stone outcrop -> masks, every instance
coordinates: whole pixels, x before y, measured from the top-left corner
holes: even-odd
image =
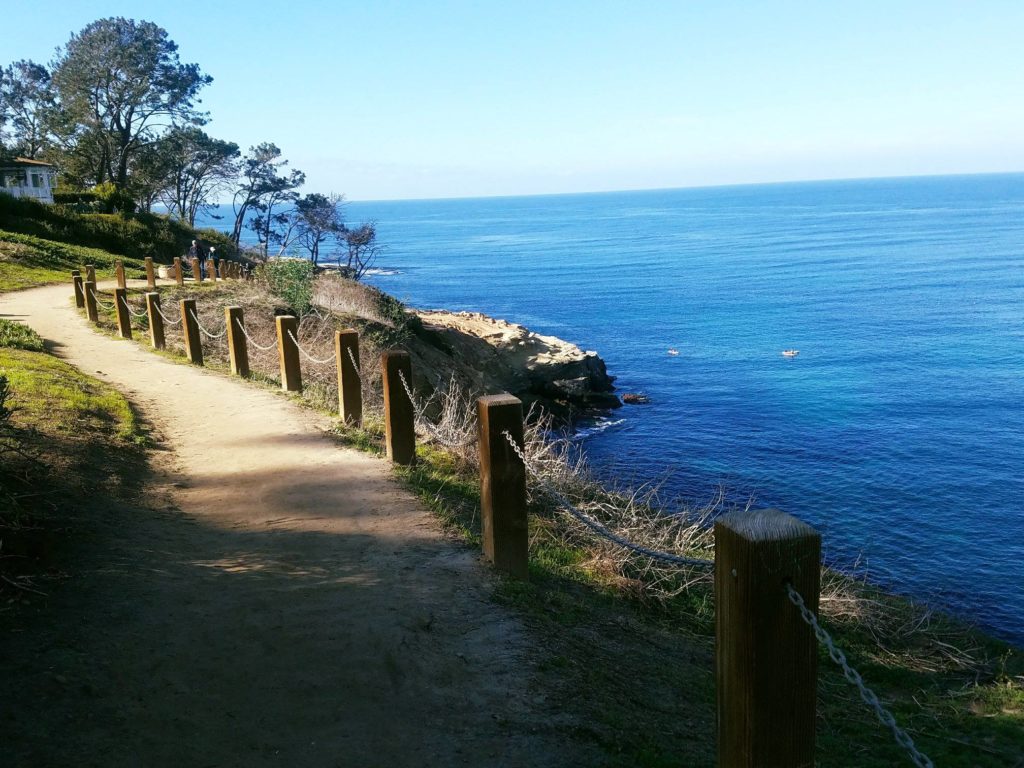
[[[421,326],[415,332],[416,342],[410,346],[415,371],[422,371],[427,383],[437,387],[451,372],[467,390],[483,394],[505,391],[523,399],[525,407],[537,403],[558,417],[569,420],[582,412],[620,407],[621,403],[614,393],[613,378],[608,375],[604,361],[594,352],[584,351],[575,345],[552,336],[539,335],[522,326],[477,313],[434,311],[416,311]]]

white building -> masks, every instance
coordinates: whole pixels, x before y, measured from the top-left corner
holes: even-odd
[[[36,199],[42,202],[53,203],[53,188],[55,184],[56,168],[50,164],[40,161],[23,158],[16,158],[10,161],[0,161],[0,192],[17,197],[23,197]]]

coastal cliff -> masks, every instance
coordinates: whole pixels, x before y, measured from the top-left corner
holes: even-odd
[[[409,344],[418,385],[429,384],[431,388],[443,385],[451,375],[467,391],[482,393],[508,392],[520,398],[527,409],[534,404],[542,407],[557,418],[568,421],[583,413],[621,407],[621,402],[614,392],[613,377],[608,374],[603,360],[594,352],[581,350],[578,346],[553,336],[541,336],[523,326],[477,313],[418,310],[415,314],[419,321],[414,329],[414,343]]]

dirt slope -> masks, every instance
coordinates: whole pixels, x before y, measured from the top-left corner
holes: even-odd
[[[0,686],[0,733],[5,765],[16,766],[546,766],[599,765],[601,757],[572,737],[580,723],[553,703],[564,697],[538,686],[533,671],[542,654],[518,620],[488,599],[492,578],[471,550],[445,539],[430,516],[390,479],[385,462],[337,447],[320,434],[318,418],[273,394],[153,355],[134,344],[98,335],[71,308],[64,285],[0,296],[0,316],[24,320],[51,342],[58,355],[125,392],[162,439],[153,494],[146,508],[108,508],[97,499],[98,537],[82,544],[88,555],[38,614],[0,640],[6,667]]]

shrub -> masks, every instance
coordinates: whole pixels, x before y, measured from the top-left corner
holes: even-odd
[[[298,316],[308,314],[312,307],[313,289],[315,268],[310,261],[303,259],[272,259],[258,269],[257,278],[265,283],[271,292],[285,301]]]
[[[0,318],[0,347],[21,349],[38,352],[44,351],[44,343],[41,337],[31,328],[25,325]]]
[[[212,230],[195,230],[183,223],[164,216],[149,213],[123,214],[99,213],[77,213],[67,207],[49,205],[32,200],[0,194],[0,229],[47,239],[102,249],[116,254],[141,259],[149,255],[159,261],[169,262],[187,251],[192,239],[201,238],[205,243],[215,245],[219,253],[227,257],[236,256],[237,250],[226,235]]]

